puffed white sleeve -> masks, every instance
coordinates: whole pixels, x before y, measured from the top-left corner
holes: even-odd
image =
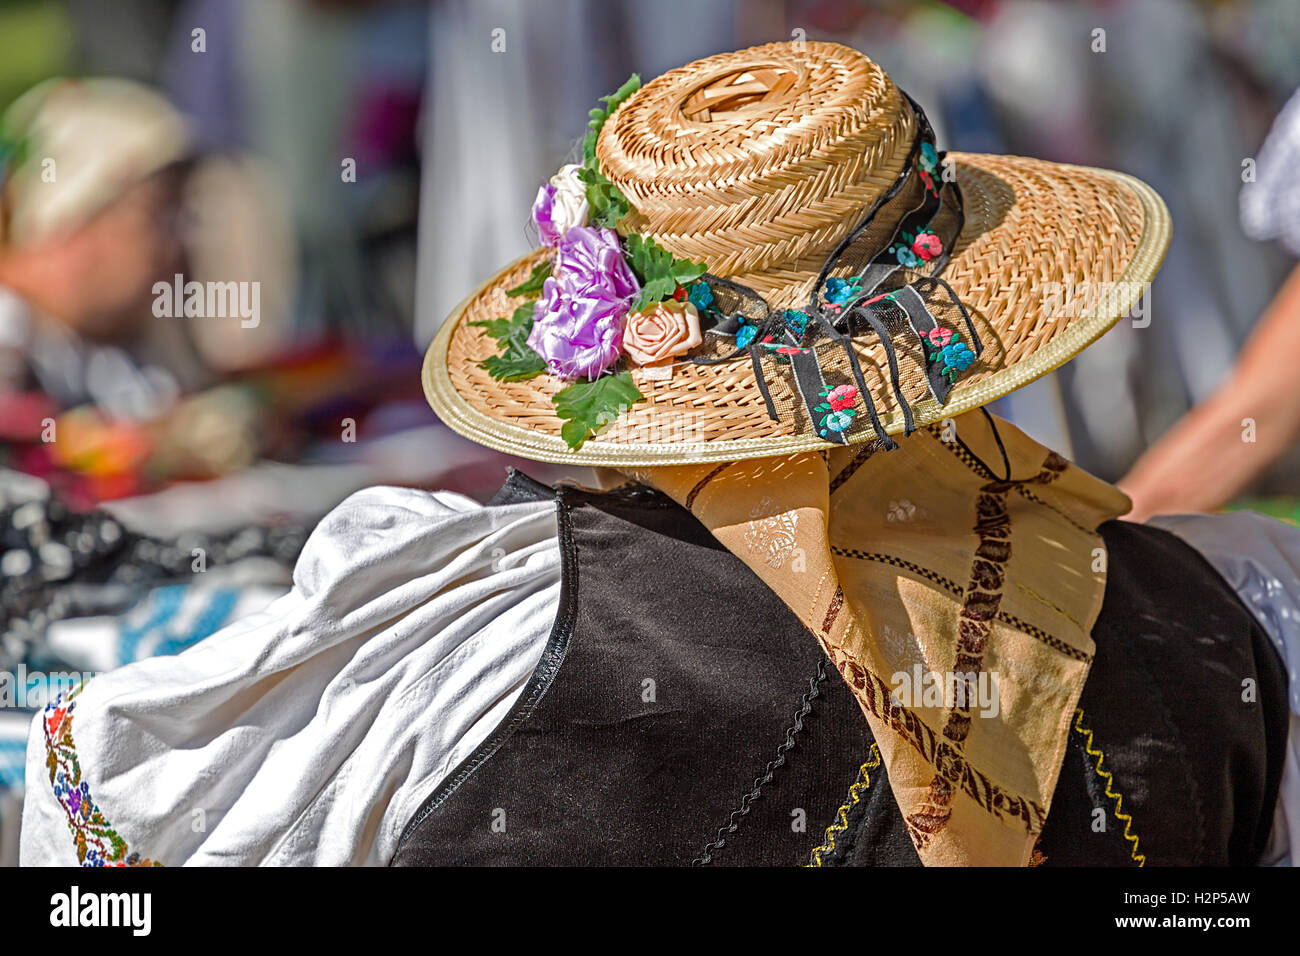
[[[177,656],[147,659],[94,677],[38,712],[29,737],[20,855],[22,864],[307,865],[386,864],[418,803],[502,720],[539,661],[558,608],[560,565],[554,503],[542,500],[486,507],[460,495],[373,487],[353,495],[320,522],[296,563],[292,590],[267,608],[217,633]]]

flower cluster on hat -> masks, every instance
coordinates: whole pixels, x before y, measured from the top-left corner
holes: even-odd
[[[766,335],[759,343],[769,352],[777,355],[786,357],[797,354],[802,354],[810,350],[778,341],[771,335]]]
[[[549,181],[540,187],[532,208],[532,218],[538,228],[542,243],[547,246],[556,246],[571,227],[587,226],[589,215],[589,205],[587,197],[587,187],[580,176],[581,166],[577,164],[569,164],[561,167]]]
[[[936,259],[943,251],[943,244],[941,239],[927,228],[923,228],[914,233],[905,230],[900,235],[899,240],[888,249],[895,255],[897,262],[906,268],[918,268],[926,262]]]
[[[533,313],[533,324],[527,343],[542,359],[551,373],[564,379],[593,378],[614,366],[621,354],[625,317],[641,289],[624,259],[617,233],[605,228],[576,226],[569,228],[556,246],[556,261],[552,275],[546,279]]]
[[[963,371],[973,363],[975,355],[969,346],[954,334],[953,330],[938,325],[926,333],[924,338],[930,343],[932,350],[928,356],[931,361],[943,361],[942,373],[952,377],[959,371]]]
[[[894,252],[897,262],[901,265],[907,268],[918,268],[922,263],[922,259],[910,248],[910,242],[904,242],[891,247],[890,251]]]
[[[655,364],[698,347],[703,341],[697,307],[692,302],[669,299],[629,314],[624,328],[623,349],[630,358],[642,365]]]

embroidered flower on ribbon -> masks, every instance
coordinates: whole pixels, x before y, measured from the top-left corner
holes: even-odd
[[[624,258],[617,234],[608,228],[571,227],[557,246],[556,270],[544,283],[542,295],[536,304],[528,344],[545,362],[552,374],[568,379],[593,378],[614,365],[621,354],[623,327],[630,305],[641,290]]]
[[[943,251],[942,242],[936,234],[926,231],[920,231],[912,241],[911,249],[921,260],[929,261],[939,256]]]
[[[586,196],[586,186],[579,177],[581,167],[576,164],[569,164],[562,167],[548,182],[540,187],[532,208],[532,216],[544,245],[553,246],[558,244],[571,227],[587,225],[589,215],[589,206]]]
[[[928,192],[937,195],[938,193],[933,177],[937,169],[938,156],[935,147],[930,142],[924,142],[921,147],[916,164],[918,175]]]
[[[844,410],[842,411],[833,411],[822,418],[819,424],[820,434],[825,437],[830,432],[843,432],[853,423],[855,415],[852,411]]]
[[[943,373],[952,377],[959,371],[963,371],[973,363],[975,355],[968,345],[961,341],[957,341],[944,347],[941,353],[945,366]]]
[[[930,330],[927,334],[927,338],[931,345],[937,349],[941,349],[950,343],[953,337],[953,330],[939,326]],[[937,355],[932,355],[931,358],[937,358]]]
[[[824,401],[814,406],[814,411],[824,413],[818,423],[818,431],[824,438],[831,432],[843,432],[852,424],[858,413],[856,406],[859,398],[859,393],[855,385],[824,386],[821,390]]]
[[[830,303],[842,306],[859,294],[862,279],[859,275],[847,280],[839,277],[829,277],[825,284],[825,298]]]
[[[770,352],[780,356],[787,356],[804,353],[810,350],[774,341],[772,335],[767,335],[759,344]]]
[[[714,295],[709,285],[701,281],[697,281],[689,287],[689,302],[702,312],[706,310],[714,303]]]
[[[934,172],[937,167],[938,157],[936,147],[931,143],[927,141],[921,144],[917,162],[919,167],[924,170],[930,172]]]
[[[847,384],[838,386],[828,391],[825,396],[827,404],[835,411],[840,411],[852,408],[856,405],[859,394],[856,386]]]
[[[642,310],[630,313],[626,321],[623,334],[623,348],[627,355],[639,364],[648,365],[661,362],[670,357],[689,351],[702,343],[698,311],[692,303],[667,300]]]
[[[736,333],[736,346],[739,348],[747,348],[753,340],[757,333],[757,328],[753,325],[745,323],[743,321]]]
[[[910,244],[900,244],[890,248],[894,253],[899,264],[907,268],[919,268],[922,263],[921,258],[910,248]]]
[[[811,316],[801,310],[794,310],[786,309],[783,314],[783,320],[787,328],[791,330],[795,335],[797,339],[802,339]]]

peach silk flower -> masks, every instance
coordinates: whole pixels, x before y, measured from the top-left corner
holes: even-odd
[[[692,303],[665,300],[649,308],[628,314],[623,336],[624,351],[640,365],[649,365],[688,351],[702,344],[698,311]]]

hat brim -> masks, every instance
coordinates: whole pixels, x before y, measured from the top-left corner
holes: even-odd
[[[1150,186],[1124,173],[1018,157],[952,153],[967,215],[944,276],[969,311],[985,347],[978,361],[961,376],[942,407],[926,391],[921,364],[899,350],[904,392],[919,427],[980,407],[1062,366],[1129,313],[1158,269],[1171,239],[1168,209]],[[506,295],[547,253],[541,248],[507,266],[469,295],[446,320],[426,354],[422,380],[429,403],[448,426],[470,439],[497,450],[539,461],[588,466],[642,466],[734,461],[837,447],[797,430],[793,422],[770,420],[748,361],[712,366],[678,365],[668,379],[647,376],[643,368],[632,366],[632,378],[645,397],[618,421],[574,450],[563,441],[551,397],[566,384],[546,374],[521,382],[497,382],[478,363],[497,352],[497,343],[471,322],[509,315],[517,303]],[[897,435],[904,430],[903,416],[893,394],[881,345],[864,340],[857,351],[886,431]],[[791,305],[816,275],[820,261],[764,280],[762,291],[773,305]],[[860,429],[855,441],[871,440],[872,430]]]

